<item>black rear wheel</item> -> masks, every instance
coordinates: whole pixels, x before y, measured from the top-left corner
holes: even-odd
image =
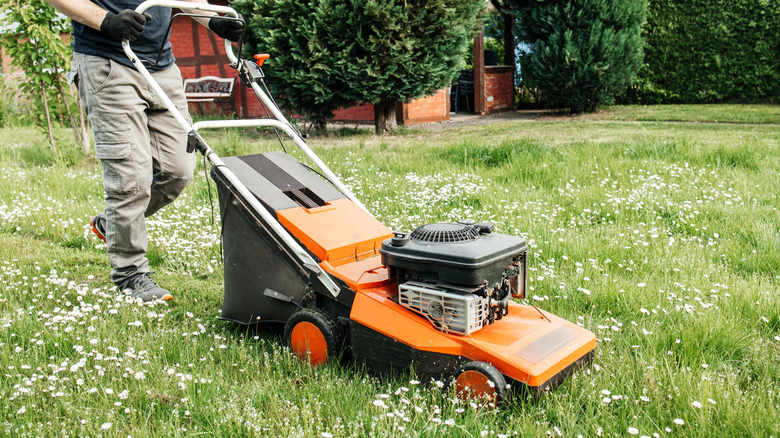
[[[284,338],[298,359],[315,367],[322,366],[338,357],[343,347],[345,338],[344,330],[330,314],[320,309],[304,308],[293,314],[285,325]]]

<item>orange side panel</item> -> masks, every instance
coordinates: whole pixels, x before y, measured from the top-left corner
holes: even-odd
[[[383,289],[370,289],[356,294],[351,311],[350,318],[355,321],[412,347],[425,350],[455,355],[463,355],[464,351],[462,344],[446,336],[431,325],[427,320],[392,301],[388,292]],[[397,287],[394,282],[388,289]]]
[[[392,231],[348,199],[338,199],[325,206],[308,209],[299,207],[278,211],[277,216],[281,224],[310,250],[322,261],[327,261],[334,266],[377,254],[383,240],[393,237]]]
[[[391,300],[396,286],[392,284],[383,288],[369,289],[360,292],[356,295],[350,316],[352,320],[419,350],[464,356],[472,359],[490,363],[506,375],[531,386],[541,385],[578,359],[594,349],[596,345],[595,335],[589,331],[534,307],[510,303],[509,314],[502,319],[467,336],[445,333],[438,330],[424,317],[404,308]]]
[[[381,287],[389,283],[388,270],[381,262],[381,256],[377,255],[359,261],[347,263],[335,267],[326,261],[321,263],[321,267],[328,273],[346,282],[350,289],[356,291],[371,288]]]

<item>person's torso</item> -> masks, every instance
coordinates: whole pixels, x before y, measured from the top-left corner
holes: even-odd
[[[133,51],[144,63],[150,71],[156,71],[164,69],[172,65],[175,60],[171,50],[171,45],[166,36],[171,15],[171,9],[157,6],[149,9],[145,12],[154,17],[147,22],[143,31],[136,41],[132,42],[130,46]],[[111,39],[108,35],[72,20],[73,32],[73,40],[72,45],[74,52],[97,56],[113,60],[132,67],[132,64],[122,49],[121,42]],[[126,9],[134,10],[143,0],[89,0],[110,12],[117,14]]]

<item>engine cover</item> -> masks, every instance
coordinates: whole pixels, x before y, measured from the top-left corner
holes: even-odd
[[[391,268],[391,274],[398,275],[398,284],[410,281],[414,281],[462,286],[466,288],[480,288],[486,282],[490,285],[501,282],[506,268],[514,262],[521,260],[523,264],[528,247],[525,239],[515,236],[492,233],[492,225],[463,222],[454,224],[446,223],[423,225],[410,234],[399,234],[395,237],[384,241],[380,249],[383,264]]]

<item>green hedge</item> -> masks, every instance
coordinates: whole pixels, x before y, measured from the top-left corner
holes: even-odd
[[[635,85],[628,90],[627,101],[645,103],[779,102],[780,97],[780,0],[649,0],[647,22],[644,28],[645,46],[645,64]]]

